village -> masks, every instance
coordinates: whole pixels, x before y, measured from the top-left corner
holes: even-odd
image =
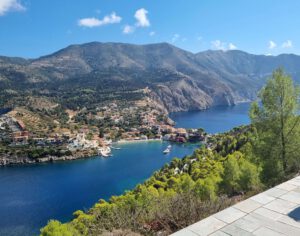
[[[113,103],[97,108],[95,112],[87,111],[73,112],[67,111],[69,119],[63,128],[57,129],[51,132],[44,132],[41,134],[36,132],[32,132],[21,119],[8,113],[0,115],[0,152],[4,150],[13,150],[24,149],[23,147],[30,146],[32,150],[49,149],[59,149],[63,154],[74,155],[79,152],[94,153],[106,157],[110,156],[111,148],[116,143],[120,143],[146,141],[154,140],[180,143],[204,141],[206,134],[202,129],[193,129],[175,128],[174,123],[167,114],[158,109],[152,108],[149,104],[141,102],[133,106],[123,107]],[[38,159],[50,154],[45,151],[43,156],[38,154],[31,155]],[[84,117],[84,122],[80,120]]]

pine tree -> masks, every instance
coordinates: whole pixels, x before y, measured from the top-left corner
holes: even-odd
[[[253,124],[257,130],[258,138],[254,146],[255,151],[262,161],[263,165],[263,180],[271,184],[275,184],[278,179],[291,172],[299,169],[299,158],[298,149],[300,142],[300,119],[298,115],[299,109],[299,88],[293,84],[293,82],[290,76],[286,75],[282,69],[277,69],[259,94],[261,104],[255,101],[251,106],[250,115]]]

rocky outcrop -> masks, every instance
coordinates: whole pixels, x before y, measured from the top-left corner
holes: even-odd
[[[153,99],[162,104],[169,112],[173,112],[193,110],[201,110],[205,109],[209,107],[213,104],[213,99],[199,88],[188,85],[184,80],[180,82],[175,84],[163,85],[165,84],[158,85],[152,94]]]
[[[163,84],[157,85],[155,89],[151,92],[152,99],[163,105],[169,112],[188,111],[195,110],[204,110],[212,106],[223,105],[233,105],[238,102],[238,98],[234,97],[233,93],[230,88],[229,88],[224,85],[212,89],[208,92],[203,90],[195,81],[191,80],[186,80],[184,79],[173,83]]]
[[[70,161],[80,159],[89,158],[97,155],[95,152],[91,151],[89,152],[78,152],[74,154],[71,156],[63,156],[59,157],[55,156],[49,156],[41,158],[32,159],[25,156],[14,156],[8,155],[4,156],[0,156],[0,166],[19,165],[28,164],[32,164],[50,162],[66,161]]]

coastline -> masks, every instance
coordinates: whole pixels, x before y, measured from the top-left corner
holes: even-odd
[[[97,156],[97,153],[91,152],[86,154],[84,153],[79,153],[69,156],[63,156],[59,157],[55,156],[49,156],[37,159],[31,159],[27,157],[15,157],[17,156],[11,157],[0,157],[0,168],[3,167],[7,166],[20,165],[39,164],[40,163],[50,163],[55,162],[70,161],[75,160],[93,158],[91,157]]]
[[[68,161],[91,158],[99,155],[93,151],[89,151],[88,153],[80,151],[79,152],[74,154],[70,156],[60,156],[62,157],[54,156],[49,156],[41,158],[33,159],[27,157],[7,156],[0,156],[0,168],[3,167],[7,166],[20,165],[25,165],[43,163],[48,163],[57,162]],[[161,142],[164,140],[160,139],[149,139],[145,140],[120,140],[112,143],[117,145],[120,144],[131,144],[143,142]]]
[[[155,139],[139,140],[123,140],[125,139],[114,142],[114,144],[128,144],[132,143],[147,142],[158,142],[158,141],[162,142],[164,140],[160,139]]]

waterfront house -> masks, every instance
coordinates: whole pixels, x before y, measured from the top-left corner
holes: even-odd
[[[186,129],[182,128],[178,128],[176,132],[178,136],[186,138],[188,137],[188,133],[187,133]]]
[[[29,134],[29,132],[27,131],[16,131],[18,132],[13,132],[12,137],[13,141],[13,145],[24,145],[28,144]]]

